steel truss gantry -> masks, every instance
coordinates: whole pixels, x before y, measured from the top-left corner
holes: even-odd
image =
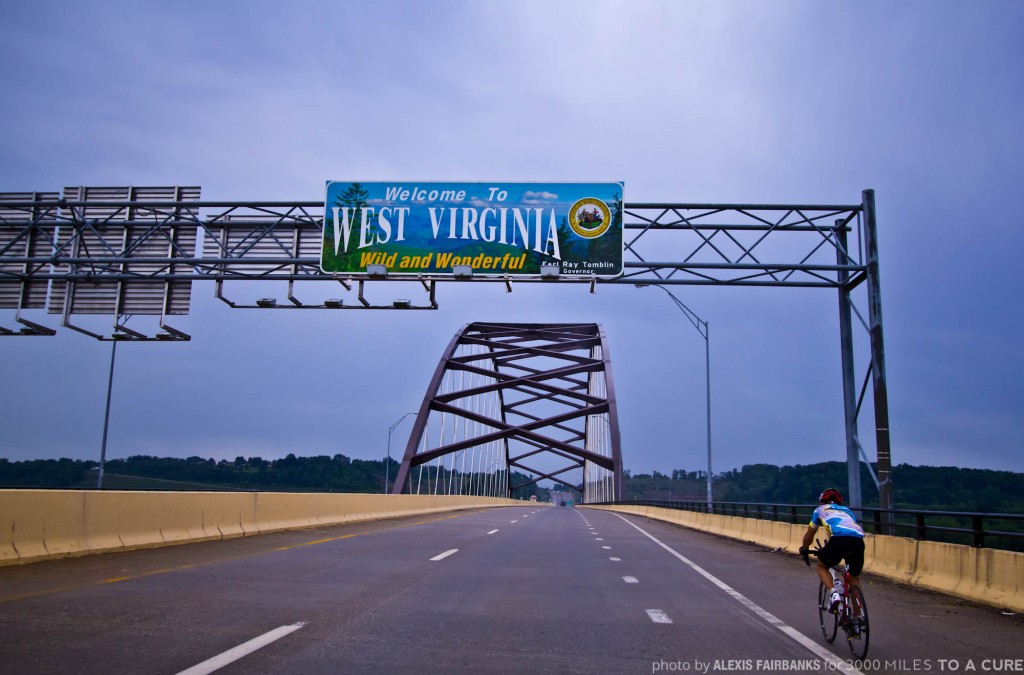
[[[0,309],[12,310],[20,328],[0,326],[0,335],[52,335],[55,330],[23,315],[36,309],[63,316],[63,325],[101,339],[188,339],[188,335],[167,327],[166,316],[187,313],[192,281],[212,281],[216,296],[233,308],[290,309],[437,309],[436,284],[440,281],[463,283],[445,275],[412,277],[427,298],[376,304],[365,297],[364,286],[381,278],[363,274],[324,274],[320,269],[323,201],[200,201],[198,188],[66,188],[64,192],[0,193]],[[598,285],[638,284],[823,288],[838,291],[844,404],[851,504],[861,503],[859,459],[864,455],[858,431],[861,410],[869,385],[872,391],[880,506],[893,508],[886,376],[874,192],[866,189],[856,205],[796,205],[669,203],[624,203],[624,275],[614,279],[578,277],[554,279],[474,275],[470,281],[502,282],[510,292],[514,283],[586,283],[594,293]],[[285,301],[267,297],[250,303],[229,298],[225,286],[243,281],[286,283]],[[855,366],[854,316],[867,332],[869,348],[866,373],[859,378]],[[73,316],[100,313],[114,318],[111,334],[75,326]],[[159,333],[153,336],[126,322],[129,317],[159,316]],[[857,309],[853,293],[864,291],[866,312]],[[318,295],[304,282],[328,282]],[[303,283],[309,296],[298,293],[297,283]]]
[[[610,357],[604,333],[596,324],[523,324],[473,323],[462,328],[454,337],[440,359],[420,407],[392,493],[482,494],[514,497],[520,488],[549,479],[581,493],[585,502],[622,499],[622,469],[617,410]]]

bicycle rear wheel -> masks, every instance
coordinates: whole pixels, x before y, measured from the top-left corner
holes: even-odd
[[[837,614],[829,612],[829,603],[831,595],[831,587],[827,588],[824,584],[820,583],[818,597],[818,611],[821,630],[824,638],[828,643],[832,643],[836,637],[839,618]]]
[[[868,650],[870,631],[868,612],[865,599],[859,587],[851,585],[849,589],[849,601],[851,605],[851,624],[845,627],[849,647],[854,657],[858,659],[865,659]]]

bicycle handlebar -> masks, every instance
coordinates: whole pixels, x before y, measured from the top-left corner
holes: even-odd
[[[811,563],[809,559],[809,555],[820,556],[821,550],[819,547],[814,549],[807,549],[806,553],[802,553],[802,558],[806,565],[807,566],[811,566]]]

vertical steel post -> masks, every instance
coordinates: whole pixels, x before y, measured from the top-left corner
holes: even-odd
[[[97,489],[102,489],[103,485],[104,471],[107,444],[112,390],[116,353],[117,340],[115,338],[112,342],[111,356],[106,399],[104,423],[103,429],[100,460],[97,481]]]
[[[711,413],[710,376],[710,346],[709,325],[707,321],[704,321],[704,326],[706,349],[706,412],[707,466],[707,503],[709,512],[713,507],[712,468]]]
[[[857,434],[856,403],[857,405],[850,290],[848,286],[849,274],[848,270],[839,270],[837,274],[839,289],[839,319],[842,367],[842,378],[846,447],[846,453],[848,469],[848,501],[851,508],[857,509],[863,505],[860,477],[860,463]],[[845,223],[839,219],[833,232],[838,243],[837,252],[837,265],[850,265],[847,231]]]
[[[392,431],[392,428],[389,428],[388,432],[387,449],[387,453],[385,465],[385,470],[384,485],[383,494],[388,494],[389,475],[390,457],[390,443]]]
[[[891,458],[888,407],[879,270],[877,229],[874,190],[864,190],[863,195],[863,207],[865,228],[866,281],[867,285],[873,388],[873,398],[876,427],[877,462],[880,509],[894,509],[893,488],[891,477]],[[891,533],[893,513],[887,513],[883,519],[887,526],[887,533]]]
[[[505,476],[504,497],[510,499],[512,494],[511,479],[511,469],[509,463],[509,448],[507,439],[503,440],[505,460]],[[504,412],[501,416],[504,422]]]

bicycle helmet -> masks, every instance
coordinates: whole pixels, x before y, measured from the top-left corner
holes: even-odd
[[[843,498],[841,493],[836,488],[826,488],[821,494],[819,498],[819,503],[824,504],[828,502],[832,502],[839,505],[843,504]]]

